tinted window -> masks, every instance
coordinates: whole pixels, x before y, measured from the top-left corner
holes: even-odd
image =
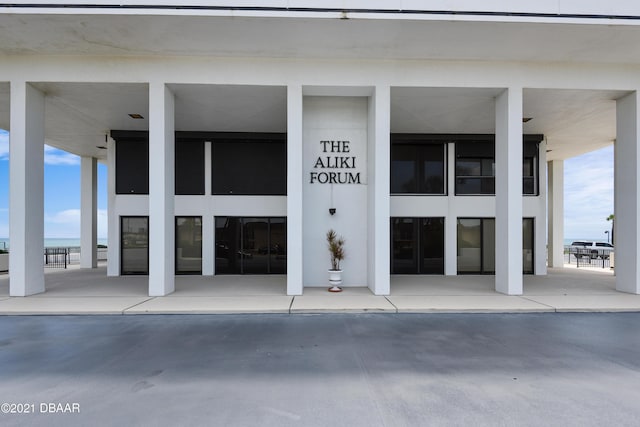
[[[215,241],[216,274],[286,274],[286,218],[280,217],[215,217],[216,228]]]
[[[180,195],[202,195],[205,193],[204,162],[204,141],[200,140],[180,139],[176,141],[175,150],[175,194]]]
[[[412,141],[410,142],[393,142],[391,149],[391,193],[445,194],[445,169],[446,149],[444,143],[432,143],[428,141]]]
[[[456,194],[464,195],[467,194],[495,194],[495,164],[494,141],[460,141],[455,144],[456,154]]]
[[[391,257],[391,274],[444,274],[444,218],[391,218],[391,240],[392,244]]]
[[[523,194],[532,195],[538,195],[538,153],[539,141],[525,141],[523,148]]]
[[[250,135],[245,138],[227,139],[212,141],[212,184],[213,194],[228,195],[286,195],[287,156],[285,137],[266,139],[251,139]]]
[[[200,274],[202,271],[202,222],[201,217],[176,217],[176,228],[175,241],[176,247],[175,268],[176,274]]]
[[[129,137],[116,139],[116,194],[149,194],[149,148],[148,139],[146,134],[138,137]]]
[[[121,217],[121,274],[125,275],[132,274],[148,274],[148,237],[149,239],[148,217]]]

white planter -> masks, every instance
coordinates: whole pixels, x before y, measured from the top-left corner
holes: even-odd
[[[9,267],[9,254],[0,254],[0,272],[4,272],[8,271]]]
[[[328,291],[335,292],[339,292],[343,289],[339,288],[342,283],[342,270],[328,270],[329,282],[331,286],[330,290]]]

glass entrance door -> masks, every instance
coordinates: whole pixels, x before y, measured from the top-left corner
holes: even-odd
[[[215,245],[215,274],[286,274],[286,218],[280,217],[215,217],[216,226]]]
[[[444,274],[444,218],[440,217],[409,218],[403,217],[391,217],[391,241],[392,245],[391,258],[391,274]]]

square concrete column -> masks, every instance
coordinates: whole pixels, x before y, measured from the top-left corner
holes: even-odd
[[[115,177],[116,173],[115,156],[116,145],[113,139],[109,138],[107,142],[107,188],[108,234],[107,263],[107,276],[120,276],[120,221],[117,214],[116,201],[116,196]]]
[[[638,92],[634,92],[617,100],[617,136],[614,149],[614,176],[615,254],[616,289],[620,291],[636,294],[640,294],[640,176],[639,170],[640,160],[640,150],[638,145],[640,141],[640,116]]]
[[[447,216],[445,218],[445,260],[444,273],[448,276],[453,276],[457,275],[457,218],[456,210],[452,208],[451,198],[449,196],[449,207]],[[455,194],[455,144],[451,142],[447,144],[447,194],[451,196]]]
[[[81,268],[97,268],[97,162],[96,158],[90,157],[81,157],[81,240],[80,263]]]
[[[564,173],[563,160],[553,160],[548,163],[548,238],[548,261],[549,267],[559,268],[563,267],[564,263],[564,204],[563,199],[564,183]]]
[[[375,295],[389,295],[390,291],[390,86],[377,86],[374,93],[369,100],[368,129],[368,174],[369,178],[368,191],[368,225],[369,231],[368,252],[368,286]]]
[[[287,295],[302,295],[303,291],[303,166],[303,125],[302,121],[303,113],[303,101],[302,88],[299,84],[287,87]]]
[[[202,276],[211,276],[215,274],[215,218],[211,215],[205,215],[202,219]],[[212,194],[212,145],[211,141],[205,141],[204,146],[204,156],[205,172],[204,176],[205,182],[205,195],[208,199]]]
[[[164,83],[152,82],[149,86],[149,296],[164,296],[175,291],[175,258],[174,169],[175,130],[174,95]]]
[[[547,247],[548,235],[547,221],[548,215],[548,209],[547,200],[549,187],[548,183],[546,146],[548,142],[545,139],[539,146],[538,177],[539,192],[537,213],[534,220],[534,274],[543,276],[548,274],[547,257],[547,251],[544,249]],[[563,235],[563,231],[559,234]]]
[[[522,131],[522,101],[523,97],[521,88],[509,88],[497,96],[495,105],[496,111],[496,126],[495,149],[496,172],[495,181],[496,200],[495,243],[496,247],[495,260],[496,275],[495,280],[495,291],[510,295],[519,295],[523,293],[522,252],[523,248],[522,227],[523,216],[522,181],[523,138]]]
[[[45,292],[44,273],[44,140],[45,98],[43,93],[23,81],[12,81],[10,88],[10,157],[9,161],[10,173],[9,191],[10,195],[9,207],[10,249],[9,267],[11,296],[25,296]]]

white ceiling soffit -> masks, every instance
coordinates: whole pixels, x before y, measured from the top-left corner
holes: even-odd
[[[611,145],[616,137],[616,99],[623,97],[627,92],[619,91],[561,90],[553,89],[530,89],[524,91],[523,117],[532,118],[529,122],[523,124],[524,133],[543,133],[547,141],[548,160],[566,159]]]
[[[616,134],[615,100],[627,93],[619,91],[560,90],[528,89],[524,91],[523,110],[523,118],[532,118],[527,123],[523,123],[523,132],[527,134],[543,134],[546,139],[549,160],[570,158],[612,144]],[[391,131],[401,133],[495,133],[495,97],[501,89],[425,88],[391,88]]]
[[[98,148],[105,146],[105,138],[112,129],[147,130],[149,105],[148,98],[148,86],[143,84],[80,83],[32,83],[45,94],[45,132],[47,144],[83,156],[92,156],[102,159],[106,158],[106,150]],[[131,118],[128,114],[139,114],[145,118],[140,120]]]
[[[148,130],[148,89],[146,84],[71,83],[38,83],[34,85],[46,93],[46,118],[45,131],[48,144],[76,154],[104,158],[107,153],[96,147],[104,145],[105,136],[111,130]],[[627,93],[618,91],[562,90],[524,89],[523,116],[532,120],[523,124],[523,132],[530,134],[545,134],[549,159],[565,159],[609,145],[615,138],[615,100]],[[176,130],[223,131],[286,132],[286,89],[281,87],[209,85],[170,85],[176,97]],[[500,89],[439,88],[391,88],[391,131],[409,133],[493,133],[495,129],[494,99]],[[0,82],[0,128],[9,129],[9,84]],[[144,118],[140,120],[132,119],[128,114],[141,114]]]
[[[197,85],[173,84],[169,86],[175,95],[176,131],[210,131],[233,132],[279,132],[283,133],[287,131],[287,96],[286,87],[274,86],[216,85]]]
[[[375,58],[394,59],[549,61],[640,63],[640,31],[636,25],[599,25],[508,22],[490,22],[371,19],[333,19],[195,16],[0,14],[0,54],[30,54],[153,55],[173,55],[259,57]]]
[[[45,94],[45,132],[47,144],[81,156],[90,156],[106,159],[106,151],[97,147],[105,146],[105,138],[111,130],[148,130],[149,116],[148,85],[144,84],[94,83],[34,83],[33,85]],[[175,125],[177,131],[273,132],[286,132],[286,87],[210,85],[176,85],[169,85],[175,96]],[[0,128],[9,129],[9,84],[0,84]],[[129,114],[140,114],[143,119],[133,119]]]

